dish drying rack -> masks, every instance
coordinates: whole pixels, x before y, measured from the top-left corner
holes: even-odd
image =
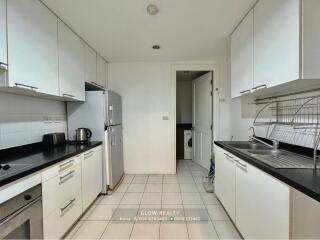
[[[317,151],[319,146],[320,140],[320,95],[316,95],[314,96],[307,96],[284,99],[271,98],[266,101],[265,99],[260,100],[258,99],[254,102],[257,106],[261,106],[254,119],[253,126],[268,126],[268,132],[272,125],[274,130],[276,125],[281,125],[289,127],[293,129],[293,131],[302,131],[306,135],[313,138],[312,146],[314,150],[314,169],[317,169],[317,158],[318,160]]]

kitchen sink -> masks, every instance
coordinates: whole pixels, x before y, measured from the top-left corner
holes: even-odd
[[[20,171],[26,168],[31,166],[33,164],[13,164],[7,163],[9,164],[0,164],[0,178],[12,173]]]
[[[252,155],[262,155],[277,156],[281,154],[283,154],[283,152],[278,150],[268,149],[270,150],[248,150],[247,152],[251,154]]]
[[[240,149],[250,149],[254,150],[259,149],[265,150],[263,149],[270,149],[270,147],[264,145],[259,143],[251,142],[244,142],[242,143],[230,143],[229,145],[235,148]]]

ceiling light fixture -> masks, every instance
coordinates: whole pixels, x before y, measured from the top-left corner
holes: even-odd
[[[159,11],[158,7],[154,4],[149,4],[146,9],[147,9],[147,12],[151,15],[156,15]]]
[[[158,45],[154,45],[151,47],[155,50],[159,50],[160,48],[160,46]]]

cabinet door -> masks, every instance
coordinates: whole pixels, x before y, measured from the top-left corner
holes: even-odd
[[[234,156],[228,153],[219,147],[215,146],[215,163],[216,167],[215,186],[215,192],[217,196],[233,221],[235,221],[235,192],[236,194],[235,185],[235,165]]]
[[[102,57],[98,55],[97,58],[97,82],[101,87],[105,88],[106,84],[106,63]]]
[[[254,65],[253,60],[253,10],[251,10],[231,36],[231,97],[237,97],[244,93],[248,92],[252,89],[253,85],[253,69]]]
[[[87,45],[85,45],[85,82],[94,83],[98,82],[97,81],[97,55],[95,51]]]
[[[57,18],[41,1],[35,0],[26,1],[24,0],[11,0],[7,2],[7,11],[8,51],[9,79],[9,86],[33,88],[39,92],[59,96],[58,65],[58,53],[57,30]]]
[[[102,150],[101,146],[99,146],[83,154],[82,171],[82,192],[83,206],[83,210],[85,210],[96,198],[101,191],[102,189]]]
[[[254,83],[255,87],[259,87],[265,85],[269,87],[277,85],[300,78],[300,23],[299,0],[260,0],[254,8]]]
[[[60,95],[67,99],[71,99],[85,101],[85,55],[84,42],[69,28],[65,24],[59,20],[58,23],[59,59],[59,71],[60,91]]]
[[[245,239],[289,239],[289,228],[290,188],[286,185],[276,179],[256,168],[243,161],[238,159],[238,163],[236,163],[236,224],[239,230]]]
[[[7,36],[6,38],[7,32],[6,13],[6,0],[0,0],[0,64],[2,63],[7,64]]]

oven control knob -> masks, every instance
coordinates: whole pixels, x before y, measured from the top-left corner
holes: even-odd
[[[25,195],[24,198],[27,202],[28,201],[32,199],[32,196],[30,195]]]
[[[6,170],[10,169],[10,165],[6,164],[7,165],[2,165],[2,169],[5,170]]]

